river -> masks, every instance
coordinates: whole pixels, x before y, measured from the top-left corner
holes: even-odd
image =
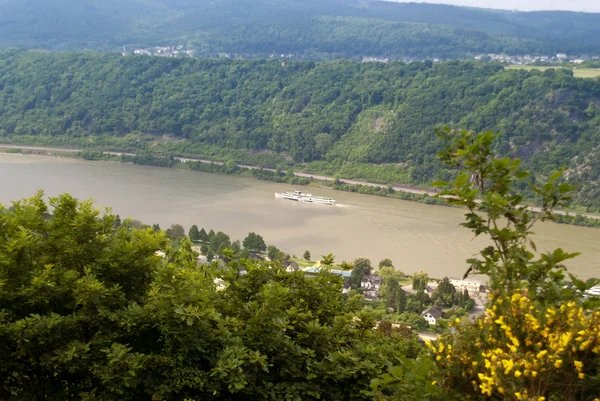
[[[269,244],[300,257],[307,248],[315,258],[323,254],[334,253],[338,262],[367,256],[374,264],[386,257],[392,259],[396,268],[409,274],[422,270],[434,277],[461,276],[467,267],[465,260],[479,250],[485,243],[460,226],[464,210],[326,189],[312,189],[313,194],[335,198],[340,205],[334,206],[303,204],[274,198],[274,192],[293,190],[292,186],[238,177],[136,165],[0,153],[0,203],[7,204],[13,200],[33,195],[37,189],[42,189],[50,196],[67,192],[81,199],[93,198],[98,206],[108,206],[123,217],[129,216],[149,224],[159,223],[164,229],[173,223],[181,223],[187,230],[193,223],[208,230],[223,231],[240,240],[250,232],[260,233]],[[568,263],[569,270],[584,278],[600,276],[600,229],[545,223],[535,227],[535,241],[540,251],[561,247],[566,251],[583,253],[578,258]]]

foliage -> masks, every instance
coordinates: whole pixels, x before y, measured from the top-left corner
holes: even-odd
[[[144,357],[128,348],[126,331],[119,328],[119,316],[130,311],[146,298],[161,262],[153,253],[166,245],[164,233],[149,229],[137,230],[123,226],[115,228],[115,216],[95,209],[90,201],[80,202],[68,195],[51,198],[47,205],[41,192],[32,198],[14,203],[10,211],[0,206],[0,303],[3,309],[0,324],[0,399],[77,399],[81,393],[90,391],[94,382],[97,390],[113,400],[125,387],[141,385],[134,372],[144,361]]]
[[[334,260],[334,256],[331,254],[327,254],[329,255],[322,255],[322,260],[321,258],[320,263],[321,265],[330,267],[334,265],[335,261]]]
[[[512,400],[593,400],[600,390],[600,342],[598,300],[586,296],[585,291],[600,281],[592,279],[584,282],[571,275],[565,280],[565,261],[577,255],[559,249],[536,256],[531,229],[537,219],[551,219],[551,209],[568,202],[571,186],[560,180],[561,171],[551,175],[547,183],[529,182],[542,203],[542,216],[534,215],[522,204],[523,198],[518,191],[520,183],[530,175],[521,169],[519,160],[495,157],[491,150],[494,137],[491,133],[477,134],[445,130],[440,133],[449,143],[440,156],[448,164],[459,167],[463,171],[442,195],[451,203],[463,205],[469,209],[463,225],[469,228],[477,235],[486,235],[492,243],[480,253],[480,258],[468,260],[470,266],[465,276],[473,272],[486,274],[490,279],[491,298],[485,316],[476,322],[459,324],[454,332],[431,344],[437,372],[437,384],[448,393],[476,399],[493,398]]]
[[[199,242],[201,237],[200,234],[200,232],[197,225],[192,225],[189,230],[188,235],[189,239],[193,242]]]
[[[281,399],[324,400],[366,400],[370,381],[382,373],[390,362],[402,357],[416,358],[423,350],[413,337],[374,330],[375,318],[362,308],[360,297],[349,299],[342,293],[342,279],[325,271],[312,278],[261,262],[230,259],[231,250],[223,250],[223,260],[199,266],[189,240],[185,238],[176,249],[168,245],[163,232],[115,225],[115,217],[107,211],[102,214],[88,202],[80,202],[67,195],[51,199],[48,207],[41,193],[33,198],[15,203],[11,209],[0,208],[0,302],[3,308],[0,326],[0,399],[81,399],[130,400],[138,399],[277,400]],[[213,233],[213,238],[224,238],[223,233]],[[166,254],[163,258],[154,254],[160,250]]]
[[[276,260],[282,260],[285,258],[285,254],[281,251],[275,246],[273,245],[269,245],[268,248],[268,255],[269,259],[273,261]]]
[[[357,258],[353,263],[353,267],[351,273],[350,282],[352,289],[357,289],[361,287],[361,281],[365,275],[370,275],[372,271],[372,268],[370,260],[366,258]]]
[[[442,165],[434,156],[443,142],[431,133],[438,124],[451,123],[479,131],[489,129],[502,132],[493,149],[502,156],[522,157],[524,166],[535,171],[535,179],[546,180],[552,171],[566,164],[569,183],[581,185],[575,203],[600,211],[597,193],[600,168],[595,152],[600,114],[596,100],[600,85],[597,81],[574,78],[570,70],[506,71],[500,66],[478,62],[410,63],[292,62],[282,65],[278,60],[213,60],[136,57],[89,53],[71,54],[7,51],[0,53],[0,137],[3,142],[79,147],[86,151],[111,150],[136,152],[135,156],[120,156],[123,161],[153,165],[176,166],[173,155],[196,156],[231,164],[189,162],[188,168],[227,174],[251,174],[240,163],[286,170],[291,167],[315,173],[387,184],[429,185],[434,179],[450,180],[456,172]],[[413,199],[431,203],[443,200],[374,187],[331,183],[338,189]],[[306,178],[288,177],[283,172],[256,169],[251,172],[255,177],[272,181],[306,183]],[[534,200],[534,191],[525,186],[524,195]]]
[[[223,250],[231,247],[231,241],[229,235],[226,234],[220,231],[215,233],[211,230],[213,233],[212,237],[209,232],[210,241],[209,242],[209,248],[211,252],[212,250],[213,255],[220,255]]]
[[[223,0],[218,2],[166,0],[117,1],[113,0],[56,0],[52,3],[29,1],[0,1],[0,46],[55,50],[85,50],[94,49],[122,51],[124,43],[129,51],[137,46],[164,45],[181,45],[185,50],[193,49],[197,55],[215,57],[226,53],[243,57],[280,55],[311,59],[360,58],[364,56],[399,57],[459,58],[480,53],[537,54],[555,54],[560,51],[570,54],[593,53],[598,49],[598,17],[594,14],[559,12],[512,12],[457,7],[435,4],[398,3],[371,1],[366,8],[361,2],[337,0],[307,1],[279,0]]]
[[[428,274],[424,272],[420,272],[418,273],[414,273],[412,277],[411,276],[412,284],[412,289],[416,291],[421,291],[425,290],[428,284],[429,278]]]
[[[303,259],[307,261],[310,261],[311,257],[310,251],[309,250],[305,250],[303,255]]]
[[[379,262],[379,266],[378,264],[380,270],[384,267],[392,267],[393,269],[393,264],[391,260],[392,259],[386,258],[384,259],[383,259]]]
[[[441,160],[464,170],[452,184],[442,183],[442,185],[451,185],[450,189],[441,192],[440,196],[448,196],[448,203],[464,206],[469,209],[464,226],[472,230],[476,236],[487,235],[493,243],[480,252],[481,259],[468,259],[470,266],[465,276],[472,272],[489,275],[491,289],[501,288],[510,293],[521,287],[521,282],[526,281],[532,294],[538,294],[552,301],[560,296],[553,284],[560,284],[564,276],[561,272],[565,261],[578,255],[574,253],[566,253],[560,249],[543,255],[537,260],[528,247],[535,251],[536,247],[530,237],[533,224],[538,220],[552,220],[551,208],[565,206],[570,199],[571,185],[559,181],[561,174],[560,170],[552,174],[547,183],[532,183],[531,187],[540,198],[541,210],[542,214],[532,214],[529,207],[523,204],[524,197],[515,190],[517,184],[531,177],[529,173],[520,169],[520,159],[494,158],[491,149],[495,135],[489,132],[478,135],[467,131],[453,131],[446,129],[439,132],[449,145],[440,154]],[[477,213],[484,210],[485,214]]]
[[[431,299],[436,306],[445,308],[454,306],[465,307],[470,310],[474,307],[474,301],[470,297],[467,290],[462,291],[457,291],[453,284],[451,284],[449,278],[445,277],[439,282],[438,286],[432,294]]]
[[[204,228],[201,228],[199,232],[199,241],[203,243],[207,243],[210,241],[209,236],[205,230]]]
[[[394,267],[380,267],[379,274],[382,278],[382,283],[379,290],[379,295],[381,299],[383,299],[387,307],[392,309],[397,313],[404,313],[406,306],[407,295],[401,287],[400,281],[406,277],[402,272],[394,270]]]
[[[447,390],[473,393],[473,380],[478,384],[474,390],[490,397],[500,397],[506,400],[528,400],[551,399],[554,394],[565,400],[593,399],[600,389],[599,369],[600,365],[600,312],[587,313],[582,306],[571,300],[557,308],[533,300],[527,296],[516,292],[511,296],[505,292],[491,298],[492,309],[487,309],[487,315],[474,326],[460,329],[454,338],[443,340],[432,348],[439,370],[446,373],[440,385]]]
[[[172,224],[166,231],[166,237],[170,239],[176,241],[180,240],[186,237],[185,231],[183,227],[181,225],[177,224]]]
[[[244,248],[250,251],[255,252],[263,252],[267,250],[267,247],[263,238],[259,235],[251,231],[243,241]]]

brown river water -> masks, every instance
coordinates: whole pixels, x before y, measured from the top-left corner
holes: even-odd
[[[315,260],[319,255],[333,253],[338,262],[367,256],[375,265],[383,258],[391,258],[397,268],[408,274],[423,270],[433,277],[458,277],[468,268],[465,261],[486,244],[460,225],[464,210],[311,187],[312,194],[337,199],[338,206],[304,204],[275,198],[273,193],[297,189],[291,186],[245,178],[172,169],[105,162],[94,162],[46,157],[26,156],[0,153],[0,203],[7,205],[10,201],[33,195],[37,189],[43,189],[49,197],[67,192],[81,199],[93,198],[97,206],[110,207],[122,217],[129,216],[149,224],[159,223],[164,229],[173,223],[180,223],[187,229],[192,225],[226,232],[234,239],[243,239],[250,231],[261,234],[267,243],[275,245],[286,252],[300,256],[308,248]],[[536,226],[534,239],[540,252],[560,247],[569,252],[582,252],[581,256],[567,263],[569,270],[584,278],[600,276],[600,229],[545,223]]]

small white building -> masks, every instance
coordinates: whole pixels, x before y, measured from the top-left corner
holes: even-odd
[[[483,284],[481,281],[469,278],[463,280],[461,279],[450,279],[450,283],[459,291],[464,291],[465,289],[469,292],[482,292],[484,288]]]
[[[361,287],[363,290],[363,294],[366,300],[376,300],[380,297],[378,292],[380,287],[382,283],[382,278],[378,275],[364,275],[361,281]]]
[[[435,325],[436,324],[438,320],[442,318],[442,311],[437,308],[433,307],[423,311],[422,314],[423,318],[431,325]]]

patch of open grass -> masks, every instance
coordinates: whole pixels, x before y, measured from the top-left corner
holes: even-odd
[[[572,68],[568,68],[560,66],[543,66],[521,65],[512,65],[504,67],[505,69],[512,70],[516,70],[520,69],[529,71],[534,70],[544,71],[550,69],[558,69],[563,68],[572,70],[575,77],[582,78],[591,78],[600,77],[600,68],[578,68],[574,67]]]

